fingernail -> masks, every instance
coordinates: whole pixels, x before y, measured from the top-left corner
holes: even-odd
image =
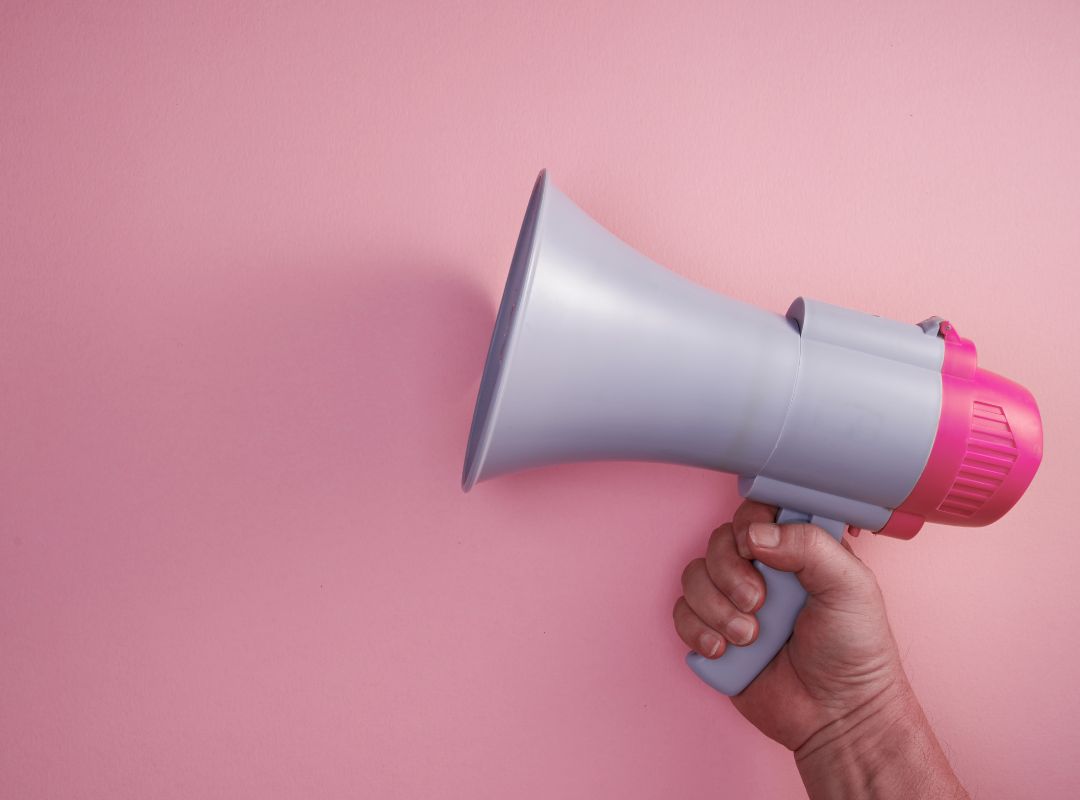
[[[743,617],[734,617],[728,624],[726,628],[726,632],[729,638],[737,644],[744,644],[749,642],[753,634],[753,626],[751,622]]]
[[[703,634],[700,639],[700,652],[708,658],[714,658],[722,646],[722,640],[711,634]]]
[[[750,525],[749,534],[751,539],[755,545],[762,547],[774,547],[778,545],[780,541],[780,530],[777,525],[770,523],[755,522]]]
[[[752,610],[757,603],[758,595],[757,589],[749,583],[743,583],[736,587],[731,597],[732,601],[741,611],[748,612]]]

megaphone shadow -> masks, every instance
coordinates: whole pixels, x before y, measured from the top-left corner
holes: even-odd
[[[409,268],[383,271],[377,279],[365,283],[358,293],[353,334],[359,356],[356,367],[364,377],[358,407],[364,415],[366,457],[378,459],[386,470],[411,484],[430,481],[439,491],[460,492],[457,484],[468,431],[469,420],[496,311],[496,303],[479,288],[451,270]]]
[[[242,487],[224,482],[214,491],[246,492],[233,500],[248,507],[285,507],[353,497],[388,510],[405,501],[414,502],[432,487],[456,499],[470,411],[495,313],[494,301],[451,266],[397,256],[391,260],[348,259],[275,264],[244,273],[234,283],[221,282],[186,322],[184,362],[176,379],[188,387],[207,387],[205,391],[184,391],[186,427],[204,439],[220,469],[246,476]]]

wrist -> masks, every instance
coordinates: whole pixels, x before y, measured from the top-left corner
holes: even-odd
[[[951,769],[906,678],[902,675],[866,703],[816,732],[795,753],[796,762],[810,798],[875,798],[879,800],[914,797],[956,800],[968,797]]]

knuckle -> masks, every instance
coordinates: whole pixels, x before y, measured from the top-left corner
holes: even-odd
[[[673,605],[672,610],[672,616],[677,622],[683,613],[682,609],[685,602],[684,598],[680,596]]]
[[[715,627],[719,628],[723,628],[730,619],[735,615],[735,611],[732,605],[724,596],[717,592],[709,601],[706,611],[708,622]]]
[[[739,519],[774,519],[777,512],[777,508],[754,500],[746,499],[740,504],[735,513],[735,517]]]
[[[818,535],[819,529],[812,525],[802,522],[785,524],[783,528],[785,532],[781,541],[782,548],[804,565],[815,563],[818,559],[821,545]]]
[[[715,603],[712,610],[711,622],[714,628],[722,630],[727,627],[734,614],[730,607],[722,603]]]
[[[704,558],[697,558],[688,563],[684,569],[681,576],[681,581],[684,591],[693,579],[695,575],[704,565]]]
[[[830,545],[830,535],[823,529],[816,525],[805,523],[800,523],[805,548],[808,552],[820,554],[828,550]]]
[[[743,570],[736,560],[746,562],[740,557],[733,558],[728,554],[714,554],[706,560],[707,572],[714,584],[722,590],[728,590],[735,584],[743,580]]]
[[[733,534],[733,526],[731,522],[727,522],[713,530],[709,538],[708,549],[711,552],[720,545],[723,540],[727,538],[731,538]]]
[[[823,538],[829,535],[822,529],[815,525],[807,523],[799,523],[802,530],[802,535],[805,537],[808,547],[815,548],[820,548],[824,543]]]
[[[724,583],[728,580],[728,570],[724,563],[722,558],[715,554],[711,554],[706,560],[706,570],[711,580],[719,587],[723,588]]]

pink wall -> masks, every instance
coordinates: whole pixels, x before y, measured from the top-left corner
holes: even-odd
[[[801,791],[790,759],[687,673],[669,618],[681,567],[737,502],[731,477],[656,465],[575,466],[521,475],[460,494],[459,467],[493,311],[534,174],[545,165],[568,194],[639,249],[705,285],[780,312],[798,293],[911,321],[945,313],[980,346],[984,364],[1025,382],[1041,401],[1048,438],[1043,470],[1014,514],[988,530],[927,529],[911,543],[860,537],[855,548],[879,573],[911,676],[963,780],[983,798],[1077,796],[1080,537],[1072,520],[1080,462],[1076,327],[1080,288],[1080,9],[1074,3],[817,5],[704,3],[675,10],[611,3],[444,4],[218,4],[6,4],[0,12],[0,795],[5,798],[794,797]]]

